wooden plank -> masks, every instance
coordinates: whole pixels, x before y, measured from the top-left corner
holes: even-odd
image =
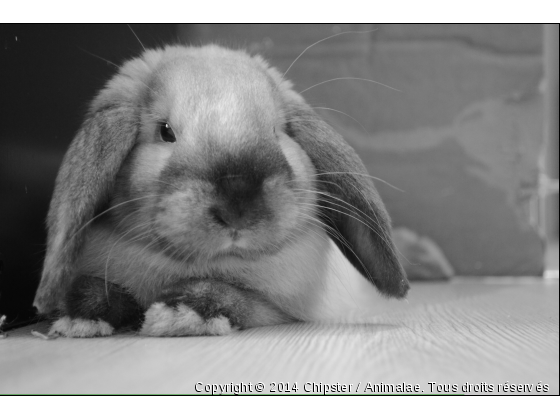
[[[492,384],[496,390],[498,384],[533,384],[533,394],[537,384],[548,384],[549,393],[559,393],[558,282],[528,279],[508,282],[497,280],[478,281],[470,279],[466,281],[415,284],[407,303],[392,305],[359,324],[303,323],[242,331],[225,337],[150,338],[131,334],[99,339],[70,339],[42,340],[30,334],[31,326],[14,332],[0,342],[0,393],[195,393],[195,384],[265,383],[267,392],[271,382],[298,382],[300,394],[306,382],[329,384],[353,384],[352,392],[360,382],[362,393],[367,382],[391,384],[419,384],[422,393],[434,392],[429,383],[457,384],[459,394],[463,384]]]

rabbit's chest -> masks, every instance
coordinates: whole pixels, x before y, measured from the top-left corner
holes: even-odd
[[[97,228],[90,233],[78,265],[78,274],[87,274],[126,287],[145,308],[149,307],[158,297],[164,289],[172,284],[195,278],[223,278],[235,285],[260,292],[269,300],[286,312],[299,319],[306,320],[312,319],[325,291],[325,281],[334,270],[330,256],[336,247],[323,230],[314,227],[315,232],[285,246],[278,253],[264,256],[257,260],[248,261],[238,258],[226,258],[209,264],[199,265],[188,264],[170,257],[162,253],[151,250],[142,243],[129,243],[119,240],[119,236],[107,229]]]

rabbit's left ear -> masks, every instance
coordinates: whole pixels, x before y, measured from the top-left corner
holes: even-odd
[[[298,95],[292,91],[285,96],[286,134],[296,141],[308,155],[316,170],[315,188],[318,192],[318,204],[322,221],[328,226],[327,232],[349,261],[385,295],[400,298],[405,296],[409,287],[408,281],[396,254],[391,233],[390,219],[382,202],[362,162],[354,150],[345,142],[343,138],[319,117]]]
[[[56,180],[54,194],[51,202],[47,221],[48,229],[48,243],[41,281],[34,300],[34,305],[40,313],[48,313],[62,309],[63,298],[74,274],[74,265],[84,242],[86,231],[84,227],[107,201],[118,171],[136,140],[138,123],[137,113],[132,104],[123,103],[119,100],[105,102],[102,94],[98,104],[85,121],[72,142],[64,158]],[[106,88],[105,95],[110,97],[110,93]]]
[[[319,215],[326,227],[326,231],[345,256],[359,272],[376,286],[381,293],[388,296],[400,298],[406,296],[409,286],[406,275],[397,257],[392,238],[390,218],[362,162],[356,153],[342,137],[316,114],[300,95],[293,90],[291,82],[283,79],[283,75],[269,65],[261,57],[255,57],[269,76],[275,92],[278,96],[285,123],[284,132],[298,143],[310,159],[316,170],[315,188],[318,192],[317,196]]]

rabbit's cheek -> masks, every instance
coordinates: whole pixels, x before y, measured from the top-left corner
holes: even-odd
[[[286,236],[288,231],[294,227],[297,221],[298,208],[297,205],[299,199],[289,186],[291,181],[288,183],[280,178],[274,178],[264,183],[263,188],[263,194],[265,198],[266,206],[270,211],[271,215],[269,223],[266,227],[269,232],[264,232],[263,235],[276,238]]]
[[[167,165],[173,151],[173,149],[167,145],[141,144],[134,150],[134,159],[131,166],[132,172],[130,179],[131,184],[135,186],[137,191],[150,191],[154,187],[155,191],[161,189],[158,181],[153,181],[159,179],[161,173]]]
[[[165,195],[159,202],[156,208],[154,219],[154,225],[159,236],[161,236],[171,240],[175,243],[185,242],[187,233],[192,237],[193,233],[205,233],[205,225],[203,222],[205,215],[204,210],[207,206],[205,203],[205,194],[198,188],[193,187],[191,188],[185,188]]]
[[[310,190],[313,186],[312,181],[315,176],[315,170],[313,165],[306,153],[303,150],[295,141],[285,134],[281,133],[279,136],[279,143],[281,150],[293,173],[293,182],[289,185],[301,192],[300,190]],[[313,194],[308,199],[315,200],[315,195]]]

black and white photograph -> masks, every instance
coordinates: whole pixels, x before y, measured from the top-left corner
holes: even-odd
[[[558,183],[559,137],[559,24],[540,23],[246,23],[103,23],[4,23],[0,25],[0,221],[0,395],[360,395],[559,395]]]

